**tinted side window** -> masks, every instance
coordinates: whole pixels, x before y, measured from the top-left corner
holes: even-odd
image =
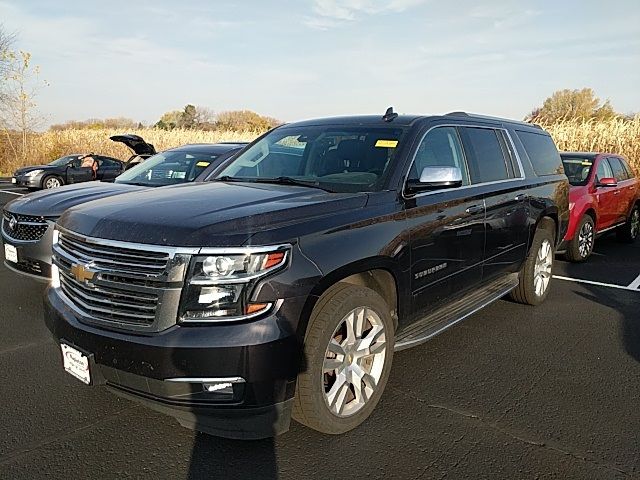
[[[100,157],[102,161],[100,166],[103,167],[116,168],[120,166],[121,165],[117,162],[113,160],[109,159],[105,157]]]
[[[628,163],[623,158],[617,157],[627,172],[629,180],[630,179],[635,178],[635,173]]]
[[[462,127],[461,132],[469,166],[471,181],[473,183],[480,183],[503,180],[507,179],[511,177],[508,170],[504,153],[495,130],[486,128]]]
[[[562,162],[557,149],[551,137],[546,134],[521,131],[516,130],[517,134],[523,144],[532,163],[533,169],[538,176],[560,174],[564,173]]]
[[[603,158],[599,162],[596,175],[596,180],[598,181],[604,178],[612,178],[613,174],[610,166],[607,160]]]
[[[610,165],[612,169],[614,178],[619,182],[623,181],[628,179],[628,175],[625,169],[618,158],[613,157],[609,157],[608,160]]]
[[[420,144],[416,153],[414,162],[409,177],[412,180],[418,180],[422,171],[426,167],[435,167],[440,166],[457,167],[461,169],[463,180],[463,184],[469,184],[469,178],[463,156],[462,150],[456,129],[452,127],[437,127],[427,133]]]

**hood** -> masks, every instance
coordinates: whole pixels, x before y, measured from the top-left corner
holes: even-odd
[[[93,200],[144,189],[148,187],[112,183],[92,182],[74,184],[50,190],[43,190],[20,197],[12,201],[5,206],[5,210],[18,214],[56,218],[69,208]]]
[[[31,165],[33,166],[24,167],[20,168],[15,171],[14,176],[24,174],[34,170],[45,169],[51,169],[56,168],[56,167],[49,165]]]
[[[153,145],[145,142],[143,138],[137,135],[131,134],[126,134],[120,135],[111,136],[110,139],[115,142],[119,142],[124,144],[132,150],[137,155],[153,155],[157,153]]]
[[[73,231],[93,237],[149,244],[198,247],[211,246],[240,246],[247,242],[253,234],[295,223],[312,222],[319,217],[345,210],[352,210],[364,207],[368,197],[366,193],[349,193],[339,194],[303,187],[266,184],[243,184],[215,182],[166,187],[121,195],[99,202],[92,202],[67,210],[58,221],[60,225]]]

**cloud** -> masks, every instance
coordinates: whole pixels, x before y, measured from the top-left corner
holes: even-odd
[[[426,0],[315,0],[312,9],[314,15],[304,17],[304,22],[308,27],[324,30],[357,20],[361,15],[375,15],[385,13],[399,13],[416,6],[425,3]]]

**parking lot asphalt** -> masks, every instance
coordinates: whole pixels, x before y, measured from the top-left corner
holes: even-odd
[[[87,387],[63,372],[58,351],[42,321],[42,297],[44,286],[0,267],[0,409],[0,479],[65,478],[71,479],[131,478],[176,479],[227,478],[367,478],[438,479],[481,478],[530,479],[554,478],[597,479],[640,478],[640,290],[629,288],[640,275],[640,244],[622,245],[612,235],[597,240],[595,254],[586,264],[570,264],[557,258],[554,280],[548,301],[536,308],[500,300],[422,346],[396,353],[389,385],[373,416],[359,428],[342,436],[324,436],[293,422],[289,432],[275,439],[243,442],[211,437],[184,429],[173,420],[115,396],[100,387]],[[6,184],[0,184],[0,206],[21,192]]]

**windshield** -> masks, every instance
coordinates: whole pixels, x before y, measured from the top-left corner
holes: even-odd
[[[49,163],[48,165],[55,166],[65,166],[71,161],[79,158],[81,156],[77,155],[68,155],[55,160]]]
[[[587,184],[593,164],[593,160],[589,158],[577,157],[570,157],[562,156],[562,160],[564,167],[565,173],[569,180],[569,183],[574,186],[583,186]]]
[[[194,181],[219,155],[205,152],[170,151],[157,154],[138,164],[117,177],[115,183],[133,184],[153,187],[178,184]]]
[[[268,134],[251,147],[242,153],[217,175],[219,180],[231,180],[235,181],[309,184],[335,192],[363,192],[376,191],[381,189],[392,164],[405,130],[401,128],[385,128],[342,126],[327,126],[286,127],[277,129]]]

